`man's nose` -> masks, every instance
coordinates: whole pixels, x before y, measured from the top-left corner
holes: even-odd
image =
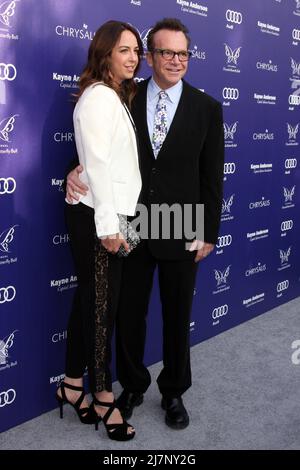
[[[181,63],[180,62],[178,54],[174,54],[174,56],[172,60],[173,63],[177,64]]]

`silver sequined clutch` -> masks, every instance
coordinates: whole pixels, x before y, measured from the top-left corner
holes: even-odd
[[[126,251],[123,245],[121,245],[117,253],[118,257],[127,257],[130,253],[140,242],[140,238],[139,236],[133,228],[131,224],[127,221],[125,217],[121,215],[118,215],[119,219],[119,229],[127,243],[128,243],[130,251]]]

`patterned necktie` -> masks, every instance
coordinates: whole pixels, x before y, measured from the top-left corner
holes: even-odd
[[[166,99],[168,96],[166,92],[160,90],[159,95],[159,99],[155,109],[154,124],[152,140],[152,144],[153,152],[156,159],[164,141],[167,134],[167,118]]]

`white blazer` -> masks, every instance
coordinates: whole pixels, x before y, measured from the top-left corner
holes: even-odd
[[[116,214],[134,215],[141,188],[141,179],[138,160],[138,153],[135,133],[129,117],[116,92],[112,89],[99,82],[88,87],[83,93],[76,104],[73,115],[76,146],[80,162],[84,169],[80,178],[89,188],[86,196],[80,196],[80,201],[90,207],[94,208],[97,237],[119,233],[119,220]]]

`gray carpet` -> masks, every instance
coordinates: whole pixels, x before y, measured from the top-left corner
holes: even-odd
[[[218,449],[300,449],[300,365],[294,365],[291,359],[293,351],[291,345],[294,340],[300,340],[300,299],[298,298],[267,313],[219,335],[192,348],[193,387],[184,394],[184,402],[190,414],[190,426],[182,431],[171,430],[164,424],[164,414],[161,409],[155,379],[160,369],[160,363],[150,367],[153,383],[145,397],[144,404],[135,409],[131,422],[136,427],[137,435],[131,442],[119,443],[107,439],[103,426],[99,425],[99,431],[95,432],[93,426],[85,426],[80,423],[71,407],[65,405],[65,416],[63,420],[59,419],[57,409],[1,434],[0,439],[0,449],[47,449],[53,450],[62,449],[109,450],[122,449],[183,450]],[[117,395],[121,389],[118,383],[113,386]]]

